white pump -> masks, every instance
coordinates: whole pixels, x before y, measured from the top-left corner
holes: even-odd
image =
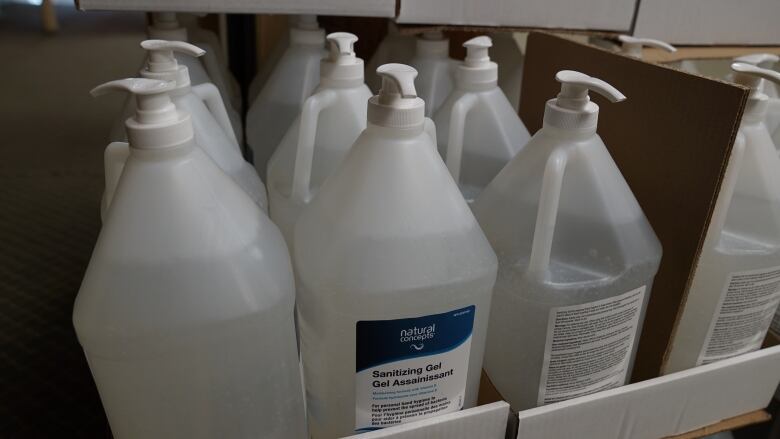
[[[777,85],[772,80],[762,81],[760,91],[767,95],[769,99],[766,115],[766,121],[767,127],[775,142],[780,150],[780,96]],[[753,65],[770,71],[780,58],[778,55],[767,53],[756,53],[735,58],[735,62]]]
[[[614,87],[604,81],[576,71],[564,70],[558,72],[555,77],[557,81],[561,83],[561,90],[557,97],[548,101],[545,109],[544,122],[562,129],[595,129],[598,119],[599,106],[590,100],[589,91],[595,91],[613,103],[622,101],[627,98]]]
[[[627,35],[621,35],[617,37],[621,44],[621,52],[632,57],[641,59],[643,56],[642,48],[646,46],[649,47],[659,48],[668,52],[677,52],[676,48],[668,43],[660,40],[649,38],[640,38]]]
[[[406,128],[413,127],[423,124],[425,117],[425,102],[417,96],[414,81],[417,75],[417,70],[408,65],[391,63],[380,66],[376,71],[381,80],[381,87],[377,95],[372,97],[368,103],[368,121],[374,125],[397,128]]]
[[[363,61],[355,56],[354,43],[359,39],[351,33],[338,32],[327,35],[330,50],[328,56],[322,59],[320,65],[320,83],[314,93],[305,100],[299,117],[294,120],[268,163],[268,179],[271,217],[280,228],[291,247],[293,228],[301,210],[310,202],[323,182],[339,165],[360,133],[366,127],[366,103],[372,94],[364,82]]]
[[[415,82],[419,97],[426,101],[426,116],[431,117],[451,92],[454,85],[454,74],[455,60],[449,58],[449,39],[440,31],[428,31],[417,37],[414,57],[409,61],[409,65],[413,67],[419,72]]]
[[[455,88],[435,115],[434,120],[437,129],[438,149],[467,201],[471,203],[503,167],[529,141],[530,135],[506,96],[498,86],[498,65],[490,59],[488,51],[492,44],[490,37],[480,36],[464,42],[467,53],[464,62],[457,66]]]
[[[775,71],[759,67],[749,64],[737,62],[732,64],[731,67],[734,72],[732,78],[735,83],[751,88],[744,117],[760,113],[765,117],[770,101],[769,96],[762,92],[764,80],[780,83],[780,73]]]

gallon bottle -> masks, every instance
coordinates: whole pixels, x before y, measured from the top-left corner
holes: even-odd
[[[465,42],[467,54],[463,63],[457,67],[455,88],[435,115],[434,120],[437,129],[438,149],[467,201],[472,202],[482,190],[517,152],[528,142],[530,135],[510,103],[497,84],[497,65],[488,57],[488,48],[492,45],[490,37],[480,36]]]
[[[619,35],[618,39],[621,44],[620,51],[622,53],[635,58],[642,59],[643,57],[643,47],[647,46],[664,50],[671,53],[675,52],[678,50],[671,45],[663,41],[649,38],[640,38],[627,35]]]
[[[115,188],[110,188],[113,201],[104,222],[74,306],[73,321],[107,415],[114,438],[252,438],[305,439],[306,433],[293,317],[294,297],[293,276],[284,240],[275,225],[195,144],[189,114],[176,109],[167,95],[174,83],[141,78],[109,82],[93,90],[94,96],[118,89],[134,93],[138,100],[135,115],[127,121],[130,154]]]
[[[596,131],[599,107],[589,99],[588,90],[595,91],[614,103],[626,99],[619,91],[605,82],[575,71],[559,71],[555,77],[561,84],[561,93],[546,103],[543,126],[520,153],[497,175],[471,207],[498,256],[499,270],[494,296],[484,369],[494,384],[515,411],[564,400],[623,385],[629,377],[646,306],[661,256],[661,246],[629,187]]]
[[[218,90],[209,82],[191,86],[188,67],[178,65],[175,53],[196,57],[202,55],[204,51],[190,44],[176,41],[146,40],[140,44],[147,51],[148,55],[145,67],[140,73],[142,77],[174,82],[175,86],[169,93],[176,107],[190,113],[196,144],[266,212],[268,204],[266,189],[251,164],[244,160],[236,139],[231,129],[229,120]],[[129,99],[126,107],[124,120],[135,112],[134,104],[135,100]],[[108,203],[104,196],[103,214]]]
[[[269,162],[268,173],[271,218],[280,228],[287,242],[291,247],[293,227],[303,207],[309,203],[324,181],[339,165],[358,136],[366,128],[366,104],[372,94],[364,82],[363,71],[363,61],[355,56],[354,45],[358,38],[350,33],[338,32],[327,35],[331,54],[321,62],[319,87],[304,103],[301,114],[293,123]]]
[[[425,101],[426,117],[431,117],[444,101],[452,90],[454,82],[454,76],[455,60],[449,58],[449,39],[444,37],[441,31],[428,31],[417,37],[414,57],[409,61],[409,65],[419,71],[415,82],[418,96]]]
[[[389,64],[377,69],[384,82],[378,95],[371,98],[368,105],[368,124],[338,169],[325,182],[316,198],[302,213],[295,228],[294,257],[298,282],[297,294],[299,331],[307,394],[310,433],[315,439],[340,437],[446,413],[475,405],[497,259],[441,160],[424,126],[424,102],[416,96],[413,82],[416,72],[407,65]]]
[[[498,84],[516,112],[518,111],[520,98],[523,72],[524,57],[512,33],[510,32],[498,32],[491,35],[493,45],[491,49],[492,57],[496,62],[498,66]]]
[[[411,35],[402,35],[393,21],[388,19],[387,24],[387,31],[386,35],[380,43],[366,66],[366,82],[370,89],[375,92],[379,90],[381,83],[381,78],[375,72],[379,66],[389,63],[396,63],[409,64],[415,53],[416,38]]]
[[[269,159],[294,120],[300,113],[303,102],[314,90],[318,82],[320,61],[327,53],[324,46],[325,36],[324,30],[320,29],[314,16],[302,16],[289,31],[289,46],[279,60],[259,93],[251,105],[247,114],[247,142],[253,154],[255,169],[265,179],[267,163]]]
[[[218,88],[227,110],[237,139],[243,144],[243,130],[240,112],[242,108],[239,90],[232,90],[230,86],[231,82],[226,76],[227,68],[222,65],[209,45],[199,42],[199,46],[205,50],[204,56],[200,59],[184,54],[179,54],[178,61],[189,69],[191,80],[194,85],[211,82]],[[187,29],[178,22],[176,14],[171,12],[154,12],[152,16],[152,23],[147,28],[147,34],[150,39],[190,42]]]
[[[760,92],[762,77],[780,83],[780,73],[741,63],[733,63],[734,81],[751,89],[740,127],[738,138],[735,143],[682,315],[676,327],[664,372],[669,373],[728,358],[760,348],[780,300],[780,162],[766,126],[765,119],[769,97]]]

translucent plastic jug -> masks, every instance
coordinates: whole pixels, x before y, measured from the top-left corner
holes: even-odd
[[[480,36],[466,42],[467,55],[463,63],[457,67],[455,88],[434,116],[438,141],[438,149],[467,201],[472,202],[483,189],[518,151],[528,142],[530,135],[510,103],[497,84],[497,65],[488,58],[488,48],[492,45],[490,37]]]
[[[449,57],[449,40],[439,31],[430,31],[417,37],[414,57],[409,61],[409,65],[415,68],[419,72],[416,81],[416,87],[419,97],[425,101],[426,117],[431,117],[434,113],[443,103],[454,87],[454,70],[457,62]]]
[[[562,85],[561,94],[547,102],[543,126],[520,153],[502,170],[472,205],[472,209],[498,256],[499,268],[493,302],[484,368],[492,382],[516,411],[564,400],[623,385],[629,377],[646,307],[661,256],[661,246],[639,205],[596,130],[599,108],[587,98],[589,88],[614,102],[626,98],[604,81],[574,71],[561,71],[555,77]]]
[[[138,95],[137,112],[128,122],[129,157],[117,185],[111,188],[112,201],[75,302],[73,322],[99,392],[114,438],[206,438],[256,438],[305,439],[306,432],[293,317],[294,297],[293,275],[284,239],[268,217],[195,145],[189,114],[176,109],[167,95],[174,83],[141,78],[112,81],[93,90],[93,95],[121,89]]]
[[[140,75],[146,78],[175,82],[175,87],[169,93],[175,105],[191,115],[196,144],[264,210],[268,211],[268,201],[265,187],[252,166],[244,160],[236,139],[230,127],[230,122],[218,90],[212,83],[205,83],[191,86],[188,67],[179,65],[174,54],[181,53],[194,57],[202,56],[205,52],[189,43],[159,40],[146,40],[141,45],[148,53],[147,61]],[[119,119],[122,123],[136,111],[134,99],[128,99],[124,111],[124,116]],[[110,156],[106,166],[119,167],[120,173],[123,162],[118,157]],[[105,195],[100,208],[103,217],[110,201]],[[121,141],[127,138],[123,129]]]
[[[769,98],[760,91],[762,78],[780,83],[780,73],[736,62],[733,66],[735,82],[750,87],[751,91],[706,238],[687,298],[685,308],[676,328],[664,372],[669,373],[716,361],[759,349],[780,301],[780,162],[766,126],[765,119]]]
[[[380,43],[366,66],[366,83],[373,92],[378,92],[381,84],[381,78],[375,72],[379,66],[389,63],[396,63],[409,64],[415,53],[415,37],[411,35],[402,35],[392,20],[388,20],[387,25],[387,33],[384,39]]]
[[[290,42],[287,49],[279,60],[259,93],[251,105],[247,114],[247,142],[253,154],[254,166],[264,180],[268,161],[293,122],[300,113],[304,101],[314,90],[318,83],[320,62],[327,54],[324,46],[326,33],[318,27],[315,16],[302,16],[290,30]]]
[[[377,69],[384,79],[380,93],[369,101],[368,124],[337,171],[329,177],[312,203],[303,211],[295,228],[294,258],[298,283],[297,298],[301,351],[306,385],[310,433],[314,439],[340,437],[455,411],[476,404],[492,290],[496,271],[496,257],[425,132],[424,102],[416,96],[413,81],[416,71],[406,65],[388,64]]]
[[[355,56],[354,47],[357,37],[352,34],[340,32],[327,35],[330,46],[330,56],[322,60],[320,84],[313,94],[304,101],[302,113],[293,123],[269,162],[268,170],[271,218],[280,228],[288,244],[292,244],[293,228],[302,208],[311,201],[324,181],[339,165],[359,135],[366,127],[366,105],[372,94],[363,81],[363,61]]]

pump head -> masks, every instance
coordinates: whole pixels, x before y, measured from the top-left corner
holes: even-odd
[[[744,63],[737,62],[730,65],[734,73],[733,78],[734,82],[750,88],[750,92],[749,99],[767,100],[767,96],[761,92],[762,79],[765,79],[780,84],[780,73],[775,71]]]
[[[141,76],[146,78],[167,81],[175,81],[178,87],[183,87],[190,84],[190,79],[186,66],[180,66],[177,61],[174,53],[182,53],[195,57],[199,57],[206,53],[205,51],[189,43],[178,41],[154,40],[146,40],[141,43],[141,47],[147,51],[147,60],[144,68],[141,72]]]
[[[414,80],[418,73],[416,69],[407,65],[394,63],[381,65],[376,71],[382,80],[381,87],[378,94],[369,100],[368,111],[368,119],[372,124],[389,127],[400,128],[408,128],[422,125],[424,121],[424,101],[418,97],[414,84]]]
[[[749,64],[757,66],[763,68],[768,69],[772,68],[774,64],[780,60],[780,58],[778,55],[769,53],[752,53],[754,54],[745,55],[737,57],[732,60],[735,62]]]
[[[105,83],[96,87],[90,91],[91,95],[96,97],[115,91],[125,91],[133,94],[136,99],[135,115],[126,121],[127,134],[130,145],[137,148],[156,148],[180,144],[192,138],[193,132],[189,114],[177,110],[168,93],[176,87],[175,82],[143,78],[126,78]]]
[[[487,36],[479,36],[466,41],[463,45],[466,49],[466,56],[463,63],[458,67],[456,75],[457,83],[461,88],[480,90],[484,90],[497,86],[498,72],[498,67],[496,63],[491,61],[489,55],[488,51],[492,44],[491,38]]]
[[[354,45],[358,38],[356,35],[345,32],[337,32],[328,34],[326,38],[330,49],[327,57],[321,60],[320,69],[320,84],[325,86],[348,87],[359,86],[363,84],[364,77],[363,60],[355,56]]]
[[[612,86],[604,81],[579,72],[564,69],[556,74],[556,80],[561,83],[561,90],[557,97],[548,101],[545,111],[544,121],[559,128],[570,129],[576,129],[595,128],[597,123],[599,107],[589,99],[589,91],[595,91],[611,102],[620,102],[627,99],[622,93]]]
[[[640,38],[627,35],[620,35],[617,39],[622,43],[621,48],[621,52],[632,57],[642,59],[642,48],[645,46],[658,48],[670,52],[676,52],[677,49],[673,46],[663,41],[649,38]]]

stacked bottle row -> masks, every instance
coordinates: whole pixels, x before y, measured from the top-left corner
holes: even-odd
[[[181,41],[149,40],[141,45],[150,53],[139,78],[114,81],[94,89],[95,94],[122,89],[134,95],[127,107],[122,137],[107,148],[104,224],[74,309],[74,321],[116,437],[248,437],[297,438],[310,437],[335,438],[455,411],[475,405],[482,368],[515,410],[568,399],[624,384],[629,377],[644,314],[661,257],[661,245],[597,132],[599,107],[587,97],[592,90],[617,103],[626,97],[607,83],[578,72],[559,71],[560,94],[546,103],[543,128],[531,138],[499,85],[500,67],[490,59],[491,38],[483,36],[465,42],[466,58],[460,64],[446,58],[440,33],[427,34],[418,40],[418,58],[409,57],[425,74],[405,64],[383,64],[375,70],[382,83],[374,95],[365,83],[363,62],[353,52],[357,36],[342,32],[325,35],[312,17],[303,17],[291,28],[289,45],[261,85],[247,116],[247,139],[256,160],[267,157],[268,212],[262,181],[242,157],[220,90],[207,82],[196,86],[180,59],[197,57],[203,51]],[[764,71],[735,65],[744,84],[754,75],[775,78]],[[427,84],[425,95],[440,108],[431,111],[416,85]],[[775,153],[763,169],[780,171],[780,160]],[[751,148],[742,133],[735,148]],[[744,190],[754,195],[756,184],[747,183]],[[777,191],[762,198],[770,206]]]

